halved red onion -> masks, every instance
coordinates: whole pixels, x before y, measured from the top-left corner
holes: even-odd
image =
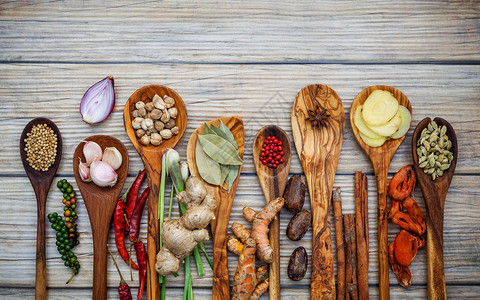
[[[113,110],[115,104],[114,81],[113,76],[109,76],[96,83],[87,90],[84,95],[81,102],[80,110],[83,120],[87,123],[91,124],[95,123],[99,123],[103,121],[110,115]]]

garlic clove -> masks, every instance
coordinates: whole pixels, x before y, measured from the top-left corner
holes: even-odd
[[[86,163],[83,163],[79,157],[80,163],[79,161],[79,166],[78,170],[80,177],[83,182],[91,182],[92,180],[90,174],[90,170]]]
[[[85,157],[87,166],[90,166],[93,161],[96,160],[101,160],[102,158],[102,150],[100,146],[95,142],[91,141],[85,141],[85,143],[83,149],[83,153]]]
[[[108,163],[101,161],[93,161],[90,167],[90,173],[92,181],[99,187],[105,187],[109,186],[111,187],[115,185],[117,181],[118,175],[112,167]]]
[[[107,163],[115,170],[117,170],[122,164],[122,155],[118,149],[114,147],[107,147],[104,151],[102,159],[102,161]]]

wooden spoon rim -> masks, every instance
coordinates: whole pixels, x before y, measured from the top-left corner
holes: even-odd
[[[283,129],[276,125],[268,125],[261,128],[257,133],[254,139],[252,147],[252,152],[254,163],[256,168],[256,172],[266,177],[274,178],[286,172],[288,173],[290,168],[291,160],[291,145],[290,140],[287,134]],[[261,139],[264,132],[268,132],[267,135],[273,135],[282,142],[282,146],[284,153],[283,158],[285,163],[277,165],[277,168],[271,168],[261,162],[259,154],[260,153],[263,142]]]
[[[185,131],[188,117],[187,114],[186,106],[182,98],[174,90],[162,85],[148,85],[138,89],[130,96],[125,105],[124,110],[124,127],[131,142],[139,153],[151,153],[153,154],[158,152],[163,153],[164,150],[168,148],[174,148],[183,136]],[[131,114],[135,108],[134,106],[136,102],[147,100],[151,100],[156,93],[163,98],[163,95],[167,95],[171,97],[175,100],[175,106],[178,112],[177,118],[175,122],[179,129],[179,134],[167,140],[163,140],[161,144],[158,146],[151,145],[145,146],[140,143],[131,124],[132,119]],[[151,91],[154,91],[154,95],[150,95]]]
[[[60,131],[54,122],[47,118],[41,117],[31,120],[25,127],[21,135],[20,140],[20,150],[21,160],[26,173],[33,186],[36,186],[41,179],[49,178],[51,183],[55,175],[60,164],[61,159],[62,155],[62,137]],[[45,124],[54,131],[57,136],[57,151],[54,163],[51,165],[47,171],[38,171],[33,169],[28,163],[26,159],[26,153],[24,149],[26,144],[24,140],[26,139],[27,135],[36,124]]]
[[[405,138],[406,134],[404,134],[401,138],[397,139],[390,139],[386,141],[382,146],[378,147],[371,147],[366,144],[362,139],[359,133],[358,129],[354,123],[354,115],[356,110],[359,105],[362,105],[371,93],[376,90],[384,90],[389,92],[393,94],[401,106],[405,106],[409,110],[412,117],[411,119],[412,121],[413,117],[412,107],[408,97],[404,93],[397,89],[389,86],[383,85],[377,85],[366,88],[359,93],[355,98],[352,103],[350,111],[350,121],[353,132],[357,141],[361,147],[365,152],[370,159],[373,159],[374,153],[389,153],[390,151],[394,154],[398,148]],[[409,125],[411,126],[411,120]],[[393,154],[390,158],[393,158]],[[401,96],[401,98],[397,96]]]

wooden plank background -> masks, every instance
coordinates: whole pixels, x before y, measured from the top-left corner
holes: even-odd
[[[185,157],[186,145],[191,132],[205,121],[226,115],[239,115],[244,119],[246,138],[245,162],[232,212],[231,221],[242,221],[241,210],[246,204],[259,209],[264,201],[254,170],[251,148],[256,131],[265,125],[276,124],[284,128],[291,137],[290,110],[296,93],[307,84],[320,83],[331,85],[342,99],[347,117],[353,99],[363,88],[383,83],[398,88],[409,97],[413,108],[413,125],[392,162],[390,176],[402,166],[411,162],[410,146],[413,127],[424,117],[440,116],[450,121],[456,131],[459,144],[459,162],[445,205],[445,268],[448,296],[453,299],[477,299],[480,292],[480,208],[478,201],[480,194],[480,5],[479,1],[301,1],[246,1],[236,2],[198,1],[84,1],[0,1],[0,125],[2,146],[0,155],[0,299],[30,298],[34,296],[36,201],[18,156],[18,142],[22,129],[30,119],[39,116],[49,117],[60,127],[64,141],[64,151],[57,179],[66,178],[73,183],[72,157],[75,146],[87,136],[98,134],[114,135],[125,143],[130,155],[129,183],[142,165],[123,128],[122,106],[136,89],[149,84],[164,84],[177,91],[187,104],[189,120],[186,133],[176,149]],[[90,299],[91,292],[93,252],[90,226],[84,205],[81,200],[78,210],[81,242],[76,251],[82,266],[80,274],[67,286],[69,271],[64,267],[54,246],[54,233],[47,228],[48,299]],[[370,259],[369,274],[370,296],[378,299],[376,216],[376,190],[372,168],[356,142],[347,121],[335,185],[343,188],[344,212],[353,212],[353,174],[357,169],[367,172],[369,177]],[[103,124],[91,126],[82,122],[78,110],[81,97],[89,86],[107,75],[115,76],[117,104],[113,113]],[[286,266],[292,250],[301,245],[311,252],[311,232],[300,241],[295,243],[281,235],[281,259],[282,295],[284,299],[308,299],[310,270],[301,282],[291,282],[286,275]],[[399,286],[390,271],[391,293],[393,299],[426,299],[426,251],[420,251],[412,266],[413,286],[407,290]],[[210,299],[211,271],[202,277],[194,276],[195,299]],[[183,273],[177,278],[168,278],[168,299],[182,299]],[[108,268],[109,298],[117,299],[118,276],[110,261]],[[60,211],[62,207],[60,191],[52,187],[47,204],[47,212]],[[292,173],[302,173],[298,158],[293,150]],[[284,211],[281,220],[282,233],[292,215]],[[230,255],[229,270],[233,275],[237,257]],[[418,188],[416,193],[419,204],[425,210],[421,193]],[[398,229],[390,225],[390,241]],[[135,273],[131,283],[134,291],[137,285]],[[122,273],[128,274],[127,265],[121,264]],[[142,236],[145,241],[146,224],[144,219]],[[211,242],[206,247],[211,252]]]

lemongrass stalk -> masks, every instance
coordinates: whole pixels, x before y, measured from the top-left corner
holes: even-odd
[[[171,188],[170,201],[169,206],[168,219],[172,218],[171,217],[172,206],[173,202],[174,194],[174,187],[173,184]]]
[[[162,240],[161,236],[163,224],[164,214],[164,203],[165,185],[168,169],[166,157],[168,151],[163,155],[162,160],[162,165],[161,178],[159,194],[158,207],[158,213],[157,218],[159,221],[159,243],[160,249],[162,246]],[[159,282],[163,287],[164,280],[164,276],[160,275],[158,277]],[[166,298],[161,298],[162,300]]]
[[[184,292],[184,299],[186,300],[190,300],[189,294],[190,296],[189,289],[189,284],[191,284],[191,274],[190,261],[190,257],[186,257],[185,260],[185,273]]]
[[[198,246],[203,253],[206,259],[212,270],[213,270],[213,262],[211,261],[209,256],[207,252],[203,242],[200,242],[198,245]]]

